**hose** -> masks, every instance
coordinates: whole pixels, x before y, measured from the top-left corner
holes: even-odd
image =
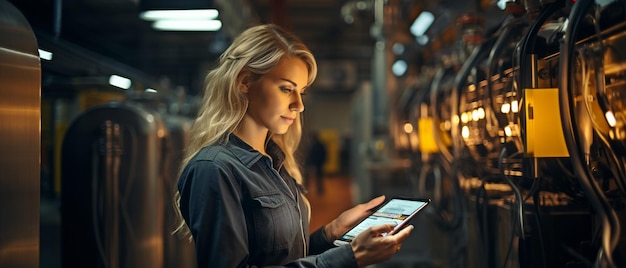
[[[618,241],[620,229],[616,213],[610,206],[602,191],[595,181],[589,169],[584,167],[585,159],[583,159],[584,154],[578,146],[580,140],[578,128],[574,119],[575,98],[570,96],[570,92],[573,88],[570,84],[573,73],[570,68],[574,52],[575,40],[576,34],[584,19],[586,12],[596,3],[592,0],[583,0],[576,2],[571,11],[569,18],[569,24],[566,30],[561,46],[560,71],[559,80],[561,87],[559,87],[559,95],[560,113],[562,121],[562,126],[567,147],[570,153],[576,173],[582,187],[592,206],[599,216],[602,230],[602,244],[598,253],[594,266],[599,267],[605,267],[603,260],[605,260],[608,267],[616,267],[612,255]],[[613,227],[615,229],[612,234]]]

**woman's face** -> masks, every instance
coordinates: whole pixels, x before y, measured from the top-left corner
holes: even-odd
[[[308,69],[305,63],[301,59],[293,57],[284,57],[276,67],[256,81],[250,84],[248,91],[248,98],[249,104],[247,112],[247,116],[251,117],[256,125],[263,130],[268,130],[276,134],[284,134],[292,123],[297,120],[298,116],[304,109],[302,97],[308,80]]]

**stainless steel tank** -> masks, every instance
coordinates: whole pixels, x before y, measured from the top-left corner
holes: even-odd
[[[37,41],[31,28],[24,16],[12,5],[6,1],[0,0],[0,82],[0,142],[0,202],[3,206],[0,210],[0,267],[39,267],[39,241],[40,177],[40,160],[41,70],[38,54]]]
[[[140,103],[128,102],[113,102],[91,108],[79,116],[71,125],[64,139],[62,155],[62,259],[63,267],[193,267],[195,259],[192,245],[177,236],[172,236],[174,217],[172,205],[176,172],[184,142],[185,121],[162,117],[159,113]]]

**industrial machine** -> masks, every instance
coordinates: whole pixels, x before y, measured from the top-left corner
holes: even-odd
[[[418,113],[410,122],[434,137],[420,136],[418,144],[434,141],[434,148],[415,152],[409,174],[414,174],[419,193],[433,195],[428,189],[434,185],[450,184],[437,194],[442,204],[459,203],[457,213],[466,219],[460,227],[441,221],[441,210],[431,215],[437,227],[454,231],[448,233],[454,249],[447,249],[454,257],[452,261],[440,261],[447,267],[621,267],[626,265],[626,243],[620,231],[624,221],[625,181],[623,115],[625,64],[621,49],[626,31],[626,1],[540,1],[528,0],[523,1],[503,1],[501,13],[506,15],[499,23],[484,26],[479,38],[462,38],[468,24],[457,23],[456,55],[467,55],[454,70],[441,65],[433,78],[416,77],[416,79],[430,79],[430,88],[415,88],[415,95],[430,94],[430,98],[416,98],[406,110]],[[476,41],[470,50],[461,44],[466,40]],[[438,169],[429,159],[437,159]],[[429,184],[419,182],[429,177]]]

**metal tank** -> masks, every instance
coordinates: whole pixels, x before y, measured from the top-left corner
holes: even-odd
[[[163,208],[164,214],[163,236],[164,240],[164,267],[181,268],[196,268],[195,250],[194,245],[187,235],[183,233],[174,233],[174,231],[179,225],[182,218],[178,218],[175,209],[175,201],[177,189],[178,174],[183,156],[184,149],[187,143],[186,134],[190,128],[193,120],[188,117],[177,115],[171,111],[169,112],[167,96],[156,94],[145,94],[137,96],[130,96],[129,101],[134,104],[138,105],[148,110],[154,111],[158,111],[167,130],[162,145],[162,157],[160,163],[160,168],[164,190],[162,195],[164,202]]]
[[[193,267],[195,259],[192,244],[186,240],[171,234],[175,227],[173,200],[176,172],[184,142],[185,120],[166,119],[153,109],[143,104],[134,102],[113,102],[91,108],[79,116],[71,125],[64,139],[62,155],[62,261],[63,267]]]
[[[32,30],[26,19],[15,7],[4,0],[0,0],[0,81],[2,81],[0,88],[0,154],[0,203],[4,204],[0,212],[0,267],[39,267],[39,219],[40,199],[39,192],[40,168],[39,164],[40,160],[41,70],[36,39]]]

